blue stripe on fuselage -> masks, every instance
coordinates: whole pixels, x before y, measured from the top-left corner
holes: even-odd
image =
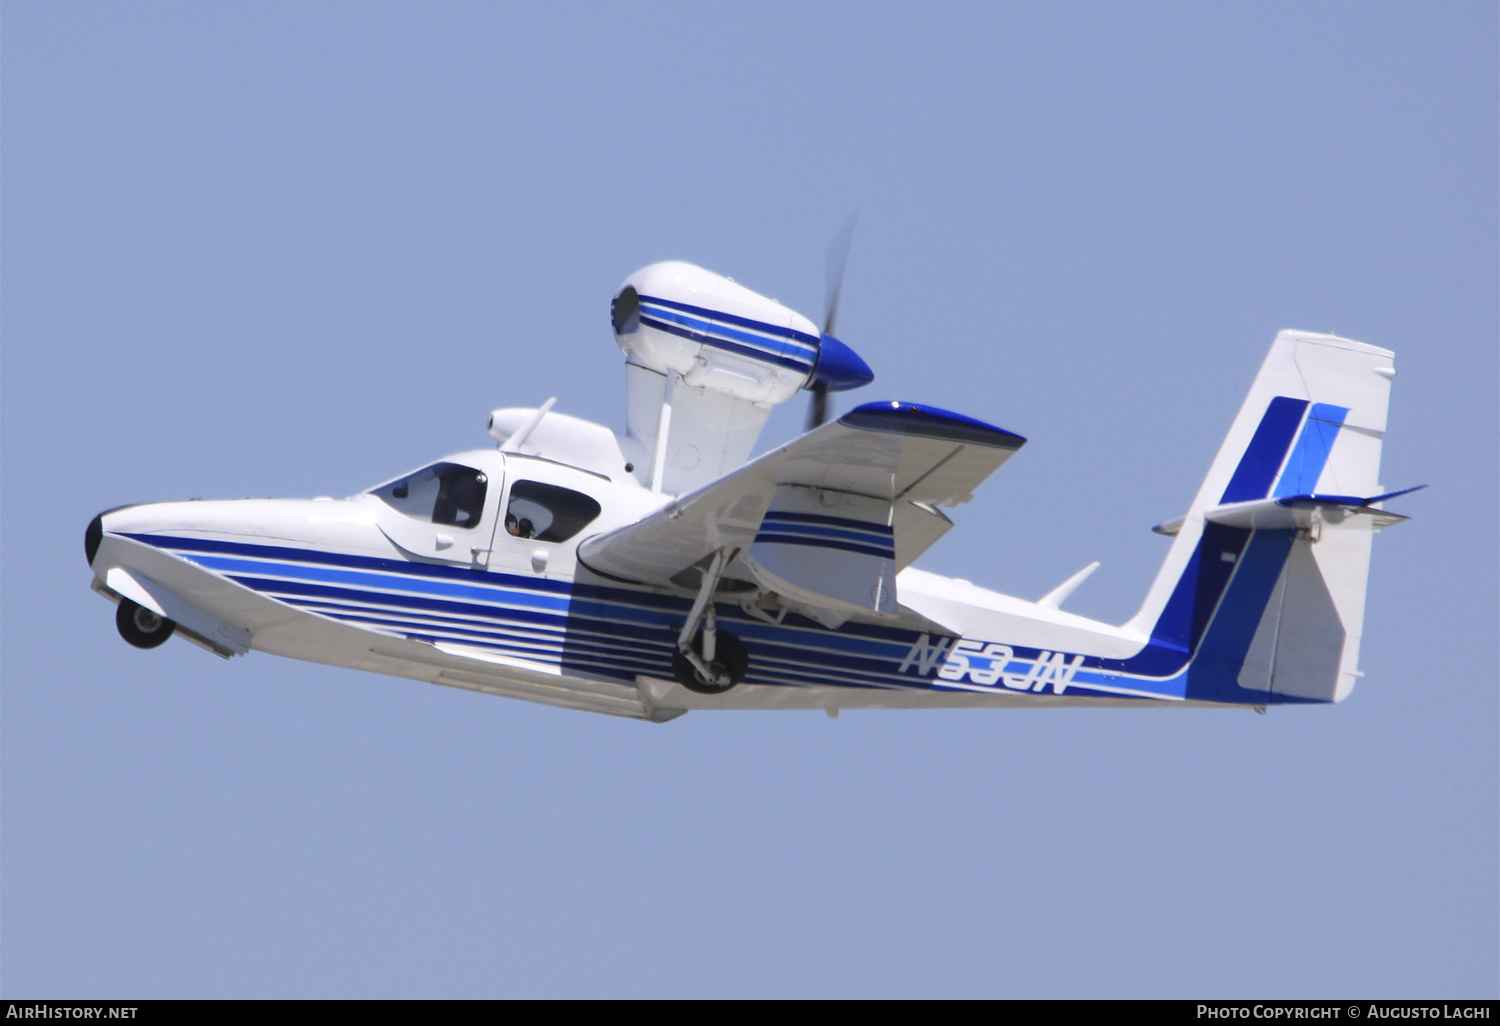
[[[691,600],[630,588],[552,581],[497,572],[292,547],[135,533],[126,537],[171,551],[253,589],[302,607],[331,601],[356,606],[488,619],[502,633],[508,625],[563,631],[570,647],[579,637],[607,637],[636,649],[644,642],[669,655]],[[784,662],[807,667],[806,672],[779,671],[779,676],[816,684],[818,674],[853,674],[856,679],[837,681],[864,686],[923,686],[936,673],[897,675],[895,669],[920,635],[916,631],[849,622],[835,632],[793,613],[775,626],[747,616],[733,604],[715,604],[720,622],[756,645],[757,665]]]
[[[524,658],[543,659],[599,677],[631,681],[646,659],[655,674],[665,674],[675,636],[690,600],[617,586],[579,584],[472,569],[292,547],[171,536],[129,535],[133,539],[175,552],[244,585],[302,608],[400,636],[457,636],[465,643],[484,643]],[[748,617],[733,604],[715,604],[721,624],[739,634],[755,651],[750,683],[924,688],[932,686],[942,659],[924,673],[897,670],[923,635],[915,631],[852,622],[833,632],[792,613],[779,626]],[[1126,660],[1085,657],[1067,692],[1077,694],[1183,697],[1183,672],[1205,629],[1217,640],[1219,597],[1237,567],[1220,559],[1220,551],[1235,552],[1251,532],[1226,528],[1206,533],[1146,647]],[[1223,616],[1244,616],[1262,590],[1247,587],[1242,596],[1219,611]],[[1214,692],[1218,701],[1264,701],[1255,693]],[[1044,651],[1015,645],[1015,660],[1037,660]],[[618,672],[609,671],[610,659],[619,660]]]

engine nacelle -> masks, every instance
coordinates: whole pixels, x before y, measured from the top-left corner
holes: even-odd
[[[805,317],[724,277],[682,261],[652,264],[627,277],[613,302],[612,317],[616,340],[631,362],[660,374],[675,373],[688,387],[701,388],[745,401],[775,405],[787,400],[810,381],[818,358],[821,338],[817,327]]]
[[[750,455],[771,408],[791,398],[800,389],[820,384],[835,392],[868,383],[874,376],[858,355],[800,314],[729,279],[683,261],[651,264],[628,277],[615,296],[611,312],[616,341],[627,357],[628,435],[650,457],[635,462],[637,478],[653,489],[674,494],[690,490],[740,466]]]

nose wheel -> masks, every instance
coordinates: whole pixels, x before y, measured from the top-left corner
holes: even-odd
[[[151,649],[159,646],[171,637],[176,627],[176,623],[128,599],[122,599],[117,607],[116,624],[119,634],[132,646],[143,649]]]

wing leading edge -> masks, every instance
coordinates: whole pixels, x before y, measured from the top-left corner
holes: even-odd
[[[720,550],[734,557],[724,576],[753,583],[803,606],[827,611],[826,620],[841,620],[856,611],[896,613],[895,574],[945,533],[952,523],[937,508],[968,502],[975,488],[1025,443],[1024,437],[977,420],[930,406],[895,401],[866,404],[715,481],[681,496],[635,524],[586,540],[577,551],[582,564],[605,577],[646,584],[696,586],[692,568]]]

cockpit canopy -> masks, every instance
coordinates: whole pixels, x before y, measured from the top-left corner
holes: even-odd
[[[490,478],[484,471],[462,463],[442,461],[370,490],[371,494],[407,518],[427,523],[469,529],[477,528],[484,518]],[[504,511],[503,526],[514,537],[557,543],[573,538],[601,514],[601,504],[588,494],[556,484],[521,477],[512,483]],[[562,470],[539,460],[517,457],[518,469],[523,472],[535,468],[555,474]],[[504,483],[497,476],[496,488]]]

